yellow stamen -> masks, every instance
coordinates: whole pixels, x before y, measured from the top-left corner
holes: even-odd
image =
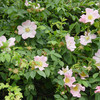
[[[91,38],[88,36],[86,36],[85,39],[88,40]]]
[[[65,73],[68,71],[65,69],[62,71]]]
[[[89,20],[92,20],[93,18],[92,14],[91,16],[90,14],[88,17]]]
[[[76,86],[74,87],[73,88],[74,91],[78,91],[78,86]]]
[[[66,78],[65,81],[65,83],[69,83],[70,82],[69,78]]]
[[[40,67],[44,64],[42,62],[39,62],[38,66]]]
[[[31,30],[29,28],[25,28],[25,31],[28,32]]]

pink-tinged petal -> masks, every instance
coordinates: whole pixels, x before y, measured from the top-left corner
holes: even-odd
[[[86,13],[89,14],[87,13],[92,13],[93,11],[93,9],[87,8],[86,9]]]
[[[97,86],[96,89],[100,89],[100,86]]]
[[[44,70],[44,67],[39,67],[40,72],[41,71]]]
[[[19,35],[23,34],[24,30],[24,28],[23,27],[19,25],[17,28],[18,29],[18,33]]]
[[[81,22],[86,23],[86,15],[83,14],[79,20]]]
[[[6,42],[6,37],[5,36],[1,36],[0,39],[1,42]]]
[[[28,34],[24,34],[26,33],[22,34],[22,38],[25,39],[29,38],[28,37]]]
[[[100,16],[98,12],[98,10],[96,10],[92,13],[96,16],[94,16],[96,20],[97,19],[100,18]]]
[[[63,75],[64,74],[62,70],[60,70],[57,72],[61,75]]]
[[[91,38],[94,39],[96,38],[96,35],[95,34],[91,34]]]
[[[31,21],[29,20],[28,20],[24,22],[23,21],[22,26],[30,26],[31,25]]]
[[[91,25],[94,23],[94,20],[92,20],[90,21]]]
[[[10,38],[8,41],[9,44],[8,47],[14,46],[15,45],[14,41],[15,43],[15,38]]]
[[[26,7],[27,6],[29,6],[29,4],[27,0],[25,2]]]
[[[39,58],[39,56],[35,56],[34,59],[35,61],[39,61],[40,56]]]
[[[27,37],[34,38],[36,33],[36,31],[34,31],[29,33],[28,32]]]
[[[36,30],[37,26],[34,22],[31,22],[31,28],[35,30]]]
[[[1,36],[0,39],[0,47],[3,46],[3,42],[6,42],[6,37],[5,36]]]
[[[100,86],[97,86],[96,89],[98,89],[93,92],[97,93],[100,93]]]

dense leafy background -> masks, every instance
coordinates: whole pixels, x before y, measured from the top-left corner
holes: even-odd
[[[91,8],[96,9],[100,11],[100,5],[95,5],[100,2],[97,0],[37,0],[35,1],[33,0],[33,4],[37,4],[38,2],[43,8],[44,6],[45,10],[40,12],[36,11],[33,10],[32,7],[26,7],[25,4],[25,0],[0,0],[0,36],[5,35],[8,39],[11,37],[15,37],[16,39],[16,45],[11,48],[13,49],[9,52],[2,53],[2,49],[0,49],[0,83],[1,83],[7,84],[6,83],[10,84],[4,87],[2,84],[0,86],[1,91],[0,92],[0,96],[1,100],[4,100],[5,95],[8,95],[8,91],[16,91],[20,96],[20,90],[23,96],[23,100],[78,100],[99,100],[100,94],[94,94],[95,87],[100,84],[100,73],[94,64],[95,62],[92,58],[95,52],[99,49],[100,49],[100,32],[96,32],[100,30],[100,19],[95,21],[95,22],[91,27],[90,25],[90,30],[98,36],[92,43],[87,45],[82,48],[80,48],[79,37],[81,35],[86,31],[89,26],[89,25],[81,23],[79,21],[80,16],[85,12],[85,8]],[[86,80],[81,80],[79,76],[77,77],[77,81],[86,87],[86,91],[82,93],[82,97],[78,99],[79,98],[74,98],[64,87],[63,77],[58,74],[59,69],[68,65],[71,69],[72,67],[73,69],[74,74],[80,73],[82,71],[89,74],[89,78],[85,79]],[[36,31],[37,31],[35,38],[31,39],[29,38],[25,40],[23,40],[21,36],[17,34],[17,26],[19,25],[26,20],[30,20],[35,22],[38,26]],[[34,56],[37,56],[35,55],[40,55],[38,56],[44,55],[48,57],[48,61],[49,67],[45,69],[46,70],[42,72],[37,69],[36,70],[32,69],[32,65],[31,61],[34,60]],[[70,51],[66,48],[65,37],[67,33],[70,33],[70,35],[75,37],[75,38],[77,49],[73,52]],[[90,66],[92,67],[92,70],[88,71],[89,70],[84,70],[83,65]],[[14,73],[14,68],[18,70],[18,73]],[[9,69],[10,67],[13,71],[10,71]],[[66,93],[62,94],[63,90]],[[13,100],[18,100],[16,99],[11,99]]]

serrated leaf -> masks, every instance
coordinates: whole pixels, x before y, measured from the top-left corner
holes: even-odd
[[[49,68],[45,68],[45,73],[48,78],[50,74],[50,69]]]
[[[95,73],[93,76],[93,78],[96,78],[99,74],[100,73]]]
[[[59,58],[62,58],[60,54],[56,53],[54,53],[55,56]]]
[[[44,72],[42,71],[37,71],[37,72],[39,75],[44,77],[45,79],[46,77],[46,76]]]
[[[88,83],[86,81],[82,81],[82,84],[86,87],[88,87]]]
[[[11,58],[10,54],[5,54],[5,59],[8,61],[6,62],[10,62]]]
[[[28,73],[24,73],[26,74],[24,76],[27,78],[25,79],[29,79],[30,75],[30,72],[26,72]]]
[[[31,71],[30,74],[31,78],[35,79],[34,78],[36,74],[36,71]]]

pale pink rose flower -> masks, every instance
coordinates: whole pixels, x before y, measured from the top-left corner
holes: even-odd
[[[86,8],[86,15],[83,14],[79,20],[81,22],[86,23],[90,22],[91,24],[91,26],[94,22],[94,20],[100,18],[100,16],[98,12],[98,10],[94,10],[89,8]]]
[[[100,16],[98,12],[98,10],[94,10],[89,8],[86,8],[86,23],[89,22],[92,24],[94,23],[94,20],[100,18]]]
[[[83,14],[79,20],[81,22],[86,23],[86,15]]]
[[[98,89],[93,92],[97,93],[100,93],[100,86],[97,86],[96,89]]]
[[[58,71],[60,72],[57,72],[61,75],[66,75],[64,74],[68,73],[72,74],[72,69],[69,70],[68,66],[65,67],[67,68],[61,68],[63,69]]]
[[[1,36],[0,39],[0,47],[4,46],[3,45],[3,41],[4,43],[7,42],[8,42],[8,46],[5,48],[8,48],[10,51],[10,47],[15,45],[14,41],[15,43],[15,38],[11,37],[8,41],[5,36]]]
[[[86,77],[90,77],[88,75],[83,72],[82,72],[78,75],[80,75],[81,79],[85,79]]]
[[[71,87],[74,82],[76,81],[75,78],[76,77],[72,77],[72,73],[66,73],[65,76],[64,80],[64,84],[70,87]]]
[[[20,24],[17,28],[18,30],[18,34],[23,36],[21,37],[24,39],[30,38],[34,38],[36,34],[36,31],[35,31],[37,27],[37,25],[33,22],[30,21],[30,20],[26,20],[28,21],[23,22],[21,27]]]
[[[97,54],[96,52],[94,57],[93,55],[93,60],[94,58],[96,62],[95,66],[96,65],[99,70],[100,70],[100,48],[97,52]]]
[[[85,87],[78,83],[73,85],[70,87],[70,93],[75,97],[81,97],[80,91],[83,90],[81,91],[85,91]]]
[[[48,64],[46,63],[47,59],[47,57],[46,57],[42,55],[43,56],[36,56],[35,55],[34,60],[37,64],[36,63],[35,68],[39,68],[40,71],[44,70],[45,67],[48,67]]]
[[[90,34],[92,33],[85,32],[85,35],[81,35],[79,41],[80,39],[80,43],[83,45],[87,45],[88,43],[92,43],[92,39],[95,39],[96,37],[96,35],[94,34]]]
[[[68,33],[65,37],[66,43],[67,48],[71,51],[74,51],[76,47],[75,44],[74,37],[70,37],[70,35]]]

